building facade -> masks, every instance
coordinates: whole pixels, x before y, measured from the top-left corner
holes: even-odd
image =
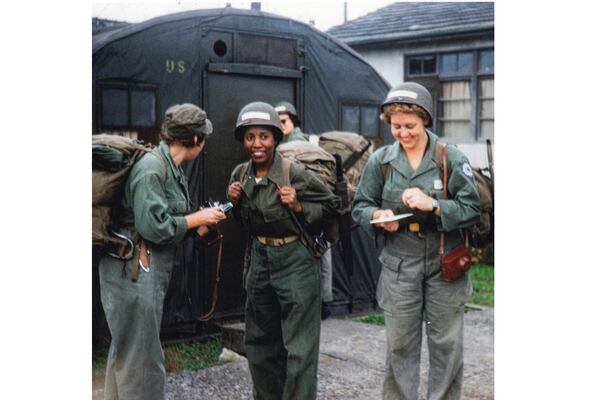
[[[475,166],[487,166],[488,162],[485,146],[486,139],[494,139],[494,2],[437,2],[427,3],[397,2],[357,19],[332,28],[328,32],[352,47],[360,54],[393,86],[405,81],[414,81],[422,84],[429,89],[434,98],[434,121],[433,130],[447,142],[457,144],[468,156]]]

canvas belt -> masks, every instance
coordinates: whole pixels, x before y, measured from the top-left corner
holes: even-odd
[[[265,245],[272,246],[282,246],[286,244],[291,243],[299,239],[299,236],[295,235],[292,236],[291,236],[280,238],[275,238],[263,236],[257,236],[257,240],[261,243]]]

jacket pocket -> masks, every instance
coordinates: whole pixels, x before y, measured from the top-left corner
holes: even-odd
[[[176,214],[184,214],[188,212],[187,201],[184,199],[180,200],[169,200],[169,206],[171,213]]]
[[[285,220],[290,218],[289,212],[280,206],[276,206],[278,207],[273,207],[263,210],[263,215],[264,221],[268,223],[272,223],[278,221]]]

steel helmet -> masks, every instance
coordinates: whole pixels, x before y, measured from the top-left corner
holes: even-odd
[[[273,106],[267,103],[261,102],[252,102],[243,107],[239,113],[237,119],[235,131],[235,138],[242,143],[243,139],[243,133],[247,127],[254,126],[267,126],[273,128],[274,137],[276,142],[281,142],[283,138],[283,133],[281,129],[279,117]]]
[[[428,90],[423,86],[414,82],[404,82],[392,88],[387,95],[385,100],[380,107],[380,111],[383,113],[384,106],[395,103],[404,104],[413,104],[423,108],[428,115],[430,120],[427,127],[431,126],[433,122],[433,102],[432,97]]]
[[[291,103],[284,101],[283,101],[276,104],[275,109],[278,113],[288,113],[294,123],[294,125],[298,125],[300,122],[297,112],[295,108]]]

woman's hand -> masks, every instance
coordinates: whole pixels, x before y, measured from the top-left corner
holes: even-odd
[[[400,224],[398,220],[394,221],[380,223],[376,223],[375,226],[383,229],[389,232],[396,232],[398,229]],[[372,214],[372,219],[377,219],[383,217],[393,217],[394,215],[393,211],[388,209],[383,210],[377,210]]]
[[[300,202],[297,199],[296,193],[295,189],[291,186],[278,187],[277,193],[280,197],[281,201],[289,207],[293,211],[297,213],[302,211],[302,207]]]
[[[186,216],[185,218],[187,223],[188,229],[196,228],[203,225],[212,225],[216,224],[220,221],[226,219],[226,216],[219,207],[212,207],[210,208],[204,208]]]
[[[241,197],[243,190],[241,182],[237,181],[231,184],[228,189],[228,195],[227,193],[228,200],[232,202],[233,204],[237,204],[239,200]]]
[[[408,188],[403,192],[402,196],[402,200],[405,205],[410,208],[419,210],[429,212],[433,211],[433,198],[425,194],[424,192],[417,188]]]

